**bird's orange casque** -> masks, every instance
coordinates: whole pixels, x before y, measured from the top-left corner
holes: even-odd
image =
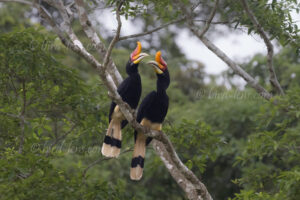
[[[132,52],[130,57],[132,62],[133,62],[138,58],[140,53],[141,53],[142,49],[141,42],[139,42],[138,40],[136,49]]]
[[[158,64],[159,68],[163,71],[165,71],[167,69],[167,65],[166,61],[162,58],[161,53],[159,50],[156,54],[155,59],[155,60]]]

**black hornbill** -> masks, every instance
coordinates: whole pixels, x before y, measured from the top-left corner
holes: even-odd
[[[119,86],[117,90],[121,97],[123,101],[127,102],[131,107],[131,108],[136,109],[142,92],[141,80],[140,76],[138,72],[138,68],[139,62],[145,57],[149,55],[141,52],[142,48],[141,43],[137,41],[137,46],[135,50],[131,54],[128,62],[126,66],[126,71],[128,76]],[[110,107],[109,116],[109,125],[106,134],[102,148],[102,154],[107,157],[118,157],[120,152],[122,136],[121,129],[127,125],[127,121],[121,112],[118,105],[114,102],[112,102]]]
[[[155,61],[148,62],[154,69],[157,75],[157,90],[150,93],[144,98],[138,110],[137,117],[137,121],[142,125],[148,127],[153,130],[162,130],[162,122],[163,122],[168,110],[169,100],[166,91],[170,83],[170,79],[169,74],[167,67],[167,63],[163,59],[159,50],[155,57]],[[142,176],[143,172],[144,161],[146,146],[151,142],[152,138],[148,137],[148,138],[142,133],[135,131],[135,142],[133,156],[131,164],[130,177],[133,180],[140,180]]]

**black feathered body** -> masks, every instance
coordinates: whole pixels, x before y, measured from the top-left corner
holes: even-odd
[[[129,105],[132,109],[136,109],[138,105],[141,96],[142,90],[141,78],[138,72],[138,64],[133,64],[129,61],[126,67],[127,74],[129,75],[119,86],[117,90],[123,101],[129,104]],[[116,106],[116,102],[112,102],[110,107],[109,116],[109,123],[111,120],[112,114]],[[128,124],[127,120],[123,120],[122,123],[121,128],[123,128]]]
[[[120,153],[121,146],[122,142],[122,134],[121,129],[127,125],[127,121],[120,110],[119,106],[117,106],[115,102],[112,102],[110,107],[109,116],[109,124],[104,140],[101,151],[104,156],[109,157],[117,157]],[[138,105],[142,90],[140,74],[138,72],[138,64],[135,64],[129,60],[126,66],[126,71],[128,76],[119,86],[117,90],[123,101],[129,104],[131,108],[136,109],[137,105]]]
[[[143,100],[139,108],[137,116],[137,121],[140,122],[144,118],[148,119],[149,120],[153,123],[162,123],[164,120],[167,113],[169,104],[169,100],[167,95],[166,92],[164,92],[158,93],[157,91],[153,91],[147,95]]]
[[[162,127],[162,123],[166,116],[168,109],[169,103],[169,99],[167,95],[166,90],[168,87],[170,82],[168,70],[165,70],[163,74],[157,74],[157,91],[153,91],[146,96],[139,107],[137,116],[137,120],[140,124],[149,128],[153,130],[159,131]],[[146,150],[146,146],[151,142],[152,138],[150,137],[147,138],[143,133],[135,131],[134,133],[135,143],[131,165],[130,176],[132,180],[140,180],[143,173],[144,161]]]

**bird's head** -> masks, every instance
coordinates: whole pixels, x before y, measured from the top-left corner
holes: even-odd
[[[162,57],[160,51],[158,51],[155,56],[155,61],[149,61],[147,64],[151,65],[156,73],[158,78],[157,81],[158,90],[166,90],[168,87],[170,83],[170,79],[168,70],[167,65],[167,64]]]
[[[162,52],[158,51],[155,56],[155,61],[149,61],[147,64],[151,65],[154,69],[157,75],[162,74],[166,71],[167,71],[167,64],[164,60],[161,55],[161,53]]]
[[[137,46],[135,50],[131,53],[130,58],[130,62],[134,63],[132,64],[137,64],[143,59],[148,56],[150,56],[146,53],[143,53],[142,51],[142,47],[140,42],[138,40],[137,45]]]

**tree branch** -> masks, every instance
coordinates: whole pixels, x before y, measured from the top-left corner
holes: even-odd
[[[81,0],[75,0],[76,5],[80,23],[86,35],[90,40],[98,52],[100,56],[100,57],[104,58],[107,53],[107,51],[104,45],[99,38],[95,30],[94,30],[86,12],[83,1]],[[108,68],[107,68],[109,73],[112,77],[116,85],[118,85],[123,81],[122,77],[118,71],[115,64],[110,56],[109,57]]]
[[[259,34],[263,39],[268,51],[267,61],[268,63],[268,67],[270,74],[270,81],[272,86],[276,89],[279,94],[284,95],[284,92],[279,83],[273,66],[273,55],[274,53],[273,46],[267,35],[264,31],[262,27],[256,18],[254,14],[250,9],[248,4],[246,0],[241,0],[243,6],[246,13],[252,22],[254,26]]]
[[[29,1],[23,0],[0,0],[0,2],[11,2],[24,4],[28,5],[33,6],[33,3]]]
[[[174,24],[182,21],[186,18],[183,17],[182,18],[175,20],[173,20],[169,22],[158,27],[148,31],[136,34],[129,35],[127,36],[123,36],[119,38],[119,41],[128,39],[133,38],[144,36],[160,30],[172,24]]]
[[[109,45],[108,49],[104,57],[103,66],[105,71],[109,62],[109,59],[111,55],[112,50],[115,45],[118,41],[120,36],[121,26],[122,28],[122,23],[120,17],[120,10],[123,4],[123,1],[121,1],[116,9],[116,18],[118,23],[116,33],[111,42]]]
[[[151,143],[156,153],[161,159],[170,173],[171,175],[180,187],[186,192],[188,199],[197,199],[212,200],[212,198],[208,192],[204,184],[200,181],[198,179],[181,161],[176,154],[177,159],[171,158],[175,154],[170,154],[168,149],[166,148],[167,146],[160,141],[154,139]],[[176,160],[181,162],[180,163],[175,163]],[[182,167],[178,167],[178,164],[180,166]],[[191,179],[195,179],[193,180],[191,182]]]
[[[186,7],[180,0],[175,0],[175,3],[180,7],[182,11],[185,15],[188,22],[188,26],[191,31],[198,39],[202,41],[204,45],[222,60],[237,74],[243,78],[250,86],[256,90],[259,95],[268,100],[273,96],[264,88],[250,75],[245,71],[238,65],[233,61],[221,50],[216,46],[209,40],[205,36],[200,34],[198,30],[193,21],[193,17],[191,13]]]
[[[68,135],[75,129],[77,125],[75,124],[69,129],[71,130],[69,130],[59,137],[56,137],[55,140],[50,146],[47,150],[46,155],[47,158],[50,154],[51,150],[57,143],[63,139]]]
[[[111,157],[102,157],[98,159],[87,166],[83,171],[82,175],[83,179],[85,177],[88,170],[93,167],[97,164],[105,160],[109,160],[113,158]],[[124,154],[128,152],[130,152],[134,149],[127,149],[120,153],[120,155]]]
[[[8,113],[0,111],[0,114],[3,115],[8,116],[14,118],[19,119],[21,118],[17,115],[10,113]]]
[[[150,34],[151,34],[169,26],[170,25],[175,24],[181,22],[185,20],[185,17],[181,17],[181,18],[174,20],[171,21],[162,25],[152,29],[148,31],[143,32],[136,34],[129,35],[120,37],[118,41],[125,40],[133,38],[140,37]],[[222,21],[218,22],[218,21],[216,22],[211,22],[208,24],[216,24],[214,25],[221,24],[227,24],[231,22],[226,21]],[[197,22],[201,22],[206,23],[208,22],[208,20],[198,19],[194,19],[193,21]]]

